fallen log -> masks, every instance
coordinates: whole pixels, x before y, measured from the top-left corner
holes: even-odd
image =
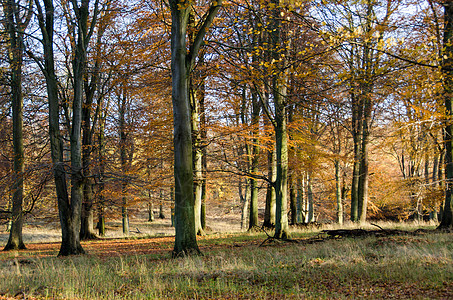
[[[374,236],[376,237],[392,235],[415,235],[426,232],[426,230],[419,229],[415,231],[409,231],[394,229],[385,229],[375,224],[370,224],[379,228],[379,230],[352,229],[347,229],[327,230],[323,230],[320,232],[328,235],[328,236],[333,238],[350,237],[359,237]]]

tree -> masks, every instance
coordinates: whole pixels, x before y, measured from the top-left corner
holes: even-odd
[[[85,76],[83,89],[85,94],[84,101],[82,108],[82,165],[84,181],[83,190],[83,197],[81,221],[81,239],[92,239],[96,238],[94,230],[94,190],[93,192],[94,183],[92,171],[92,163],[95,146],[93,139],[97,122],[105,121],[105,117],[102,116],[103,113],[102,108],[103,99],[106,94],[105,87],[110,80],[110,73],[102,77],[101,71],[105,71],[103,57],[104,33],[113,22],[115,15],[115,10],[111,8],[113,5],[111,1],[107,1],[102,9],[102,13],[99,17],[98,25],[96,29],[96,38],[92,49],[91,58],[93,61],[90,70],[86,72]],[[102,141],[97,145],[102,147]],[[106,124],[98,124],[102,127]],[[105,150],[100,150],[99,155],[100,153]],[[96,104],[94,103],[96,98]]]
[[[25,249],[22,236],[23,216],[24,172],[24,151],[23,128],[23,106],[22,83],[22,72],[23,58],[25,50],[24,35],[32,16],[32,7],[33,1],[29,1],[24,5],[19,1],[2,1],[2,5],[4,16],[4,26],[8,36],[7,45],[11,69],[11,78],[10,80],[11,92],[13,132],[13,184],[12,189],[13,193],[12,200],[12,212],[11,217],[12,221],[11,225],[9,238],[4,250],[19,249]]]
[[[90,7],[90,0],[71,1],[75,22],[70,24],[77,32],[74,37],[75,46],[72,63],[73,81],[72,118],[70,133],[71,179],[71,194],[69,198],[63,156],[63,142],[60,130],[60,120],[59,116],[60,106],[58,92],[58,82],[55,69],[54,36],[54,26],[55,8],[53,2],[48,0],[43,0],[44,8],[40,1],[36,1],[38,23],[41,31],[44,56],[44,63],[34,56],[45,76],[46,80],[49,109],[49,128],[51,152],[62,235],[62,240],[59,255],[64,256],[85,253],[80,243],[81,210],[83,195],[82,152],[81,126],[82,122],[83,86],[86,72],[87,48],[96,23],[98,13],[98,0],[94,3],[93,7]],[[88,22],[91,8],[94,14]],[[68,125],[70,120],[66,120]]]
[[[287,95],[288,73],[287,62],[285,56],[288,56],[290,41],[285,30],[282,25],[282,19],[285,15],[286,11],[283,7],[285,1],[273,0],[271,3],[276,7],[272,10],[271,31],[271,37],[270,35],[272,59],[276,62],[275,66],[275,75],[272,76],[272,92],[275,109],[275,120],[276,158],[277,170],[275,186],[276,192],[276,212],[275,237],[285,239],[289,237],[289,231],[287,211],[288,166],[287,105]]]
[[[172,93],[174,128],[174,166],[175,188],[175,244],[173,252],[173,257],[199,253],[196,237],[194,214],[192,142],[189,90],[189,77],[194,65],[199,50],[202,45],[204,37],[223,1],[213,1],[206,15],[199,28],[193,43],[187,52],[187,28],[192,5],[191,1],[170,0],[170,6],[172,19],[171,40],[172,57],[171,61],[172,75]]]
[[[443,210],[442,219],[439,228],[453,228],[453,202],[452,198],[453,192],[453,126],[452,122],[453,114],[453,107],[452,103],[453,93],[453,2],[444,2],[444,24],[443,47],[444,50],[442,64],[443,86],[444,92],[443,96],[445,101],[446,117],[446,121],[444,133],[444,140],[446,152],[445,159],[445,173],[446,185],[445,200]]]

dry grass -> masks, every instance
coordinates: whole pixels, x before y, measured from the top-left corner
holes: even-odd
[[[85,243],[86,247],[91,249],[88,255],[66,258],[45,257],[39,258],[31,252],[20,252],[17,257],[10,253],[0,253],[0,294],[14,295],[18,294],[45,299],[196,299],[303,298],[387,298],[410,299],[419,298],[444,299],[453,298],[453,246],[451,233],[427,233],[415,236],[411,235],[334,240],[330,239],[310,245],[302,238],[316,235],[318,231],[296,230],[292,235],[299,239],[299,243],[289,243],[275,242],[259,248],[266,235],[262,233],[238,234],[216,233],[199,241],[204,256],[170,259],[172,238],[164,238],[145,240],[129,240],[132,244],[136,242],[134,251],[120,253],[120,246],[127,247],[120,239],[109,245],[118,250],[117,256],[103,249],[95,252],[96,247],[106,247],[103,241]],[[152,251],[139,251],[139,246]],[[390,228],[390,224],[381,224],[384,228]]]

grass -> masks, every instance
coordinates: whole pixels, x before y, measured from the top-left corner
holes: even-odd
[[[139,254],[114,256],[88,255],[65,258],[48,257],[38,258],[26,251],[27,259],[18,259],[11,253],[0,253],[0,294],[11,296],[18,294],[44,299],[223,299],[310,298],[352,298],[445,299],[453,297],[453,246],[451,233],[432,233],[418,235],[358,238],[354,239],[328,240],[312,244],[275,242],[263,247],[258,246],[266,237],[264,233],[226,235],[222,234],[199,240],[204,255],[171,260],[167,244],[163,245],[161,254]],[[298,238],[315,234],[307,231],[298,231],[292,234]],[[17,266],[14,261],[27,262]]]

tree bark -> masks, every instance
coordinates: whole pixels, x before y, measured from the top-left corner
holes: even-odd
[[[201,222],[202,195],[203,183],[203,157],[201,141],[200,121],[199,116],[199,102],[197,98],[197,92],[193,88],[193,84],[191,84],[191,91],[190,95],[191,105],[191,113],[192,135],[193,158],[194,182],[194,206],[195,228],[196,234],[201,236],[205,235]]]
[[[192,135],[191,124],[189,90],[189,78],[196,58],[206,33],[223,1],[214,1],[198,31],[194,41],[187,53],[187,29],[191,7],[191,4],[187,1],[170,0],[170,5],[172,21],[171,30],[171,58],[173,115],[174,123],[174,167],[175,189],[175,243],[173,253],[174,257],[183,256],[200,252],[197,244],[195,228],[193,185]]]
[[[441,229],[451,229],[453,226],[453,204],[452,200],[453,188],[453,128],[452,120],[453,116],[452,108],[453,86],[453,7],[453,3],[449,2],[444,2],[444,30],[443,43],[444,49],[442,65],[443,81],[444,97],[446,113],[446,124],[444,132],[445,154],[445,192],[445,199],[443,209],[441,222],[438,228]]]
[[[268,177],[272,183],[268,183],[267,186],[266,198],[265,213],[263,227],[266,228],[275,228],[275,216],[276,208],[275,195],[275,191],[274,184],[276,180],[276,154],[274,150],[268,150]]]
[[[23,210],[24,176],[25,167],[24,156],[23,131],[23,105],[22,82],[22,71],[24,48],[24,32],[31,18],[31,6],[24,12],[24,16],[21,16],[21,6],[13,0],[8,1],[2,1],[3,7],[5,28],[8,36],[7,45],[11,69],[11,79],[10,83],[11,91],[12,120],[13,124],[13,173],[11,223],[9,230],[9,238],[4,250],[10,250],[25,249],[22,232],[23,222]]]
[[[99,150],[98,148],[99,162],[99,174],[98,191],[99,199],[98,206],[99,204],[98,221],[98,232],[100,236],[105,236],[105,202],[104,191],[105,185],[104,181],[105,173],[105,124],[107,113],[105,112],[101,112],[99,123],[99,131],[98,142]]]
[[[120,157],[121,169],[124,175],[128,174],[129,170],[129,165],[127,152],[128,140],[128,133],[126,127],[126,121],[127,99],[127,93],[123,85],[118,101],[119,112],[119,119]],[[121,205],[122,219],[122,229],[124,235],[129,235],[129,224],[128,207],[127,188],[128,182],[123,178],[122,187],[122,201]]]
[[[287,76],[285,66],[285,58],[281,55],[287,52],[287,46],[284,42],[286,40],[281,20],[282,4],[280,0],[272,0],[276,7],[273,12],[271,40],[272,42],[272,56],[275,61],[280,61],[280,63],[275,65],[276,69],[275,74],[272,79],[272,93],[274,98],[275,112],[276,159],[277,165],[276,190],[276,221],[274,237],[281,239],[289,238],[289,231],[287,209],[288,161],[287,124]]]
[[[96,237],[93,224],[94,214],[94,195],[93,191],[94,181],[91,175],[91,156],[93,149],[93,141],[94,127],[98,119],[97,116],[101,113],[100,108],[102,101],[102,96],[99,96],[97,104],[98,108],[95,113],[96,115],[93,119],[93,125],[91,121],[92,117],[92,109],[95,93],[97,90],[100,72],[100,57],[98,56],[95,60],[93,70],[90,76],[85,76],[84,84],[85,100],[82,109],[82,131],[83,135],[82,140],[82,161],[84,180],[83,197],[81,221],[81,231],[80,235],[82,240],[95,239]],[[105,28],[104,26],[99,29],[96,41],[96,50],[99,52],[101,41]]]
[[[369,177],[368,156],[369,134],[369,120],[371,116],[371,100],[369,99],[370,95],[369,94],[364,96],[368,99],[365,100],[366,103],[364,108],[365,112],[365,116],[363,122],[362,137],[360,169],[359,185],[359,189],[358,208],[358,218],[361,223],[365,222],[367,213],[368,193]]]
[[[351,189],[351,207],[350,220],[353,222],[358,222],[359,218],[358,210],[359,196],[359,187],[360,171],[361,149],[360,145],[361,129],[360,123],[361,117],[361,112],[360,105],[354,91],[350,93],[352,105],[352,127],[354,160],[353,165],[353,169]]]
[[[186,64],[186,33],[188,22],[189,12],[189,8],[181,9],[178,1],[170,1],[172,16],[171,48],[172,52],[172,92],[174,127],[174,166],[175,188],[175,244],[173,252],[173,256],[183,256],[189,254],[200,252],[196,240],[193,193],[192,140],[190,110],[188,88],[189,71]]]
[[[343,223],[343,210],[342,195],[341,178],[340,161],[336,159],[334,163],[335,167],[335,176],[336,190],[337,210],[336,208],[337,214],[337,223],[340,225],[344,224]]]
[[[206,211],[207,189],[207,144],[206,146],[207,140],[207,123],[205,101],[205,81],[203,77],[200,89],[199,111],[200,115],[200,129],[201,141],[203,145],[201,151],[202,149],[202,182],[201,186],[202,190],[201,195],[201,226],[203,230],[206,230]]]
[[[251,162],[250,170],[251,174],[256,175],[258,174],[259,152],[258,138],[259,130],[260,104],[256,92],[255,93],[252,88],[252,112],[251,125],[252,145],[250,146],[251,154],[250,160]],[[258,209],[258,186],[257,179],[253,177],[249,179],[251,195],[250,196],[250,200],[249,231],[259,226]]]
[[[249,207],[249,203],[247,195],[248,195],[248,189],[249,185],[247,184],[247,180],[245,180],[245,190],[243,193],[242,182],[242,177],[240,177],[238,181],[238,188],[239,194],[241,201],[242,206],[241,221],[241,229],[245,230],[246,227],[247,229],[247,216],[250,214],[248,213]]]
[[[294,180],[293,176],[289,176],[290,196],[290,211],[291,219],[290,223],[293,225],[297,224],[297,201],[296,184]]]
[[[71,202],[68,193],[63,157],[63,143],[60,132],[58,87],[57,78],[55,74],[55,67],[53,46],[54,20],[54,8],[52,0],[43,0],[45,10],[43,11],[40,1],[35,1],[38,11],[37,16],[42,35],[43,46],[44,50],[44,64],[40,64],[45,76],[48,97],[49,109],[49,130],[53,168],[62,236],[62,240],[60,249],[59,256],[82,254],[84,251],[80,243],[80,221],[82,194],[81,155],[80,131],[81,101],[81,82],[83,78],[84,66],[83,60],[84,48],[80,43],[87,40],[79,36],[77,51],[73,64],[74,70],[74,90],[73,115],[73,121],[70,140],[71,140],[71,163],[72,177]],[[88,2],[84,0],[81,10],[84,16],[88,15]],[[83,25],[83,19],[79,19],[78,26]],[[79,34],[85,31],[79,27]]]
[[[297,182],[297,223],[304,223],[306,222],[305,217],[305,193],[304,182],[305,181],[298,177]]]
[[[148,222],[154,222],[154,206],[152,200],[150,199],[148,203]]]

